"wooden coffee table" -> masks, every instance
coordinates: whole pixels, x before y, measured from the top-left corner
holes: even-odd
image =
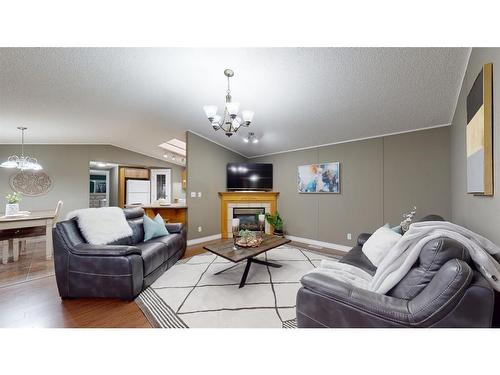
[[[237,246],[235,251],[234,246],[234,241],[231,239],[216,244],[203,246],[205,249],[217,255],[234,263],[236,263],[230,267],[213,274],[217,275],[235,267],[241,262],[246,260],[246,266],[240,282],[239,288],[245,287],[246,280],[252,263],[269,266],[269,267],[280,268],[281,265],[253,258],[258,255],[267,251],[285,244],[291,242],[291,240],[281,237],[265,235],[264,239],[260,246],[252,248],[245,248]]]

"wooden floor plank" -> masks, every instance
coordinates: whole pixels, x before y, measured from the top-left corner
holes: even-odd
[[[50,276],[25,282],[0,288],[0,327],[70,327],[93,328],[150,328],[151,326],[138,306],[135,302],[124,301],[111,299],[87,299],[61,300],[58,293],[55,277]],[[190,257],[204,252],[203,243],[195,246],[189,246],[184,257]],[[334,250],[310,248],[311,251],[322,251],[339,255],[345,254]],[[294,244],[307,248],[307,245],[291,242]]]

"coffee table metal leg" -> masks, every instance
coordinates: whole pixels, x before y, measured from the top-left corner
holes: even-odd
[[[252,262],[276,268],[278,268],[282,267],[282,265],[265,261],[264,261],[257,259],[252,259]]]
[[[247,258],[247,263],[241,280],[240,283],[239,288],[241,288],[245,286],[246,281],[248,274],[252,261],[252,260],[250,257],[248,260]]]
[[[235,267],[241,265],[238,263],[235,264],[229,267],[215,273],[213,274],[216,275],[217,275],[229,270]]]

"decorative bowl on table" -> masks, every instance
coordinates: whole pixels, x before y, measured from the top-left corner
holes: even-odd
[[[253,232],[246,230],[242,230],[239,234],[237,241],[236,239],[236,244],[237,246],[249,248],[250,247],[256,247],[260,246],[263,240],[261,237],[259,237]]]

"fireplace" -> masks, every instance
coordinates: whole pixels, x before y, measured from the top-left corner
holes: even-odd
[[[259,231],[259,226],[258,215],[265,214],[265,207],[233,207],[233,218],[240,218],[240,229],[242,230]]]

